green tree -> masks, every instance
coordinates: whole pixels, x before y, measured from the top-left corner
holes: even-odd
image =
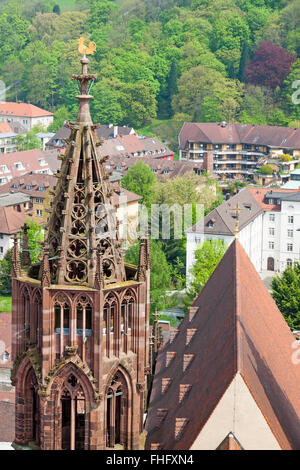
[[[36,263],[39,261],[39,257],[41,253],[41,243],[44,239],[43,231],[41,225],[35,221],[30,219],[26,219],[26,223],[28,227],[27,233],[28,239],[28,244],[30,259],[32,263]],[[22,239],[24,231],[22,229],[21,235],[21,239]]]
[[[11,294],[11,278],[12,256],[12,249],[9,249],[5,254],[4,258],[0,261],[0,294],[6,296],[12,295]]]
[[[143,203],[148,206],[149,206],[152,195],[153,188],[156,182],[156,178],[150,168],[146,164],[141,161],[139,161],[129,168],[127,172],[123,177],[121,182],[121,186],[126,189],[135,193],[143,197]]]
[[[291,328],[300,329],[300,267],[298,263],[293,267],[287,267],[281,276],[277,276],[272,279],[271,290],[272,295],[278,307],[288,324]]]
[[[259,173],[263,175],[271,175],[273,174],[273,170],[272,166],[271,166],[267,164],[262,166],[256,171]]]
[[[0,15],[0,52],[1,62],[4,62],[5,59],[12,54],[16,54],[24,47],[27,42],[29,38],[28,30],[30,25],[30,23],[22,17],[15,14],[10,14],[5,13]]]
[[[36,134],[40,131],[33,129],[30,131],[25,134],[18,134],[16,138],[17,146],[17,150],[20,151],[35,149],[39,148],[42,151],[43,147],[42,143],[38,138]]]
[[[94,99],[91,107],[94,117],[95,122],[99,122],[102,124],[108,124],[112,123],[116,125],[123,123],[124,119],[124,112],[121,105],[120,91],[122,84],[119,80],[114,78],[110,79],[103,78],[100,82],[96,83],[93,89]]]
[[[217,102],[220,107],[222,118],[227,121],[233,120],[239,110],[242,97],[242,85],[237,81],[226,78],[218,72],[203,66],[197,66],[183,73],[178,82],[178,93],[173,98],[172,105],[175,113],[187,113],[193,121],[198,121],[201,115],[203,102],[205,98],[209,97],[213,98],[214,113]],[[207,105],[204,110],[207,114]]]
[[[227,248],[223,240],[213,239],[211,241],[205,240],[202,245],[197,248],[195,252],[195,262],[191,270],[191,274],[192,278],[189,287],[187,297],[190,304],[193,300],[197,295],[199,295],[206,283],[209,279],[222,258]]]
[[[48,130],[50,132],[57,132],[63,126],[65,121],[70,120],[70,113],[66,107],[67,106],[61,106],[59,107],[58,107],[54,114],[54,118],[53,122],[49,125]]]
[[[123,86],[120,98],[121,106],[124,113],[123,123],[136,127],[141,127],[156,117],[157,106],[156,95],[153,85],[143,80],[133,84],[129,84]]]
[[[171,275],[172,271],[170,266],[167,262],[166,257],[161,247],[160,241],[150,240],[150,256],[151,266],[150,289],[151,311],[153,313],[156,309],[160,311],[165,309],[167,307],[170,300],[166,294],[171,287]],[[125,257],[125,261],[137,265],[139,261],[139,243],[131,246],[127,251]]]
[[[250,57],[249,56],[249,47],[247,41],[244,41],[242,50],[240,62],[239,67],[238,78],[241,82],[245,82],[245,69],[248,63]]]

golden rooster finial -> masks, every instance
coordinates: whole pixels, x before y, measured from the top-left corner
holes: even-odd
[[[84,44],[86,40],[84,37],[81,37],[78,41],[79,45],[78,46],[78,50],[83,56],[87,55],[91,55],[95,53],[96,49],[96,45],[95,42],[90,42],[88,46],[84,46],[86,45]]]

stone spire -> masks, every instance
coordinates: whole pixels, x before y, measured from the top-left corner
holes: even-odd
[[[49,247],[49,260],[51,284],[62,284],[87,285],[94,288],[97,269],[97,264],[102,266],[104,283],[118,282],[125,280],[125,268],[119,252],[120,244],[116,227],[116,212],[113,206],[112,196],[113,192],[110,186],[109,177],[104,168],[104,163],[107,157],[102,157],[99,151],[102,142],[98,137],[96,130],[98,126],[92,123],[89,107],[89,102],[92,97],[89,93],[89,83],[96,79],[96,75],[88,73],[88,60],[85,55],[81,60],[82,68],[82,74],[71,77],[79,82],[80,94],[76,97],[79,101],[79,109],[76,124],[69,123],[65,124],[71,129],[71,134],[67,142],[66,154],[63,158],[60,172],[55,175],[58,179],[54,196],[52,212],[49,219],[46,242]],[[97,256],[101,256],[101,263],[97,262]]]

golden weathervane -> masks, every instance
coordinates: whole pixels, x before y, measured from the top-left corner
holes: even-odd
[[[88,46],[87,46],[84,44],[86,40],[84,37],[81,37],[78,41],[79,45],[78,46],[78,50],[83,56],[87,55],[91,55],[95,53],[96,49],[96,45],[95,42],[90,42]]]

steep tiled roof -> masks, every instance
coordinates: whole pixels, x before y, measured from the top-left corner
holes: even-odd
[[[280,211],[280,205],[270,204],[266,204],[265,199],[266,194],[270,193],[270,189],[268,188],[250,188],[250,187],[246,189],[250,192],[253,197],[261,207],[263,209],[266,211]],[[276,189],[276,192],[286,194],[286,195],[293,194],[299,191],[295,190],[279,189]]]
[[[106,139],[112,139],[114,136],[114,131],[120,136],[128,135],[134,132],[133,128],[126,126],[115,126],[115,130],[113,125],[100,125],[97,129],[97,133],[99,138]],[[70,137],[71,133],[70,129],[64,125],[50,140],[46,145],[47,147],[56,146],[56,140],[66,139]]]
[[[185,161],[169,160],[165,160],[154,158],[149,156],[145,157],[125,157],[118,155],[110,155],[109,159],[106,164],[108,169],[114,169],[123,173],[126,173],[128,169],[136,163],[136,162],[141,161],[147,165],[155,174],[159,178],[174,178],[178,176],[182,176],[187,173],[196,170],[201,172],[203,168],[203,164],[199,162]]]
[[[138,195],[119,186],[117,187],[113,187],[114,192],[113,199],[114,204],[118,204],[116,205],[127,203],[127,204],[131,202],[138,201],[142,199],[142,197]]]
[[[0,123],[0,134],[14,133],[13,132],[13,131],[9,124],[2,122],[4,123]]]
[[[27,216],[25,212],[19,212],[12,207],[0,207],[0,229],[1,233],[8,234],[6,235],[18,233],[20,231],[21,227],[24,223]]]
[[[11,178],[23,175],[30,172],[38,173],[47,172],[51,171],[42,151],[39,149],[29,150],[16,152],[5,154],[0,160],[0,178],[5,180],[4,184],[8,182]]]
[[[187,233],[195,232],[198,233],[202,233],[204,227],[204,234],[212,234],[234,235],[236,222],[235,215],[235,209],[238,205],[240,209],[239,216],[239,230],[241,230],[260,214],[263,212],[262,208],[249,190],[249,188],[245,188],[237,194],[219,206],[207,215],[204,219],[204,223],[201,221],[197,223],[192,227],[187,230]],[[211,227],[210,226],[209,222],[212,222]]]
[[[36,197],[43,198],[47,189],[52,188],[56,185],[57,179],[52,175],[36,173],[31,172],[24,175],[13,178],[9,183],[0,186],[0,194],[11,193],[23,193],[27,194],[32,197]],[[38,189],[38,188],[45,188],[44,192]]]
[[[36,117],[53,116],[53,114],[34,105],[29,103],[2,102],[0,102],[0,115],[10,117],[12,116],[29,117],[31,118]]]
[[[186,315],[179,327],[179,332],[172,342],[167,344],[159,351],[146,426],[148,433],[145,448],[150,449],[152,443],[157,443],[161,449],[189,450],[212,414],[237,373],[241,375],[253,398],[281,449],[300,449],[300,397],[299,393],[300,369],[292,360],[294,337],[284,319],[242,247],[236,239],[230,246],[201,293],[194,302],[190,315]],[[155,417],[157,408],[167,408],[168,412],[161,426],[156,428]],[[185,419],[184,431],[178,440],[174,437],[178,419]],[[183,384],[192,386],[185,399],[180,403],[181,388]],[[187,328],[193,328],[197,330],[189,344],[186,344]],[[194,356],[188,367],[184,370],[183,363],[185,354]],[[166,377],[173,379],[162,395],[162,381]],[[171,351],[173,358],[166,367],[166,359]],[[231,430],[224,428],[224,436]]]
[[[254,125],[249,124],[229,123],[203,123],[188,123],[184,123],[179,135],[180,143],[180,149],[184,150],[187,146],[188,141],[197,141],[205,143],[222,144],[236,144],[240,143],[252,145],[266,145],[270,147],[289,148],[300,149],[300,129],[287,127]]]

